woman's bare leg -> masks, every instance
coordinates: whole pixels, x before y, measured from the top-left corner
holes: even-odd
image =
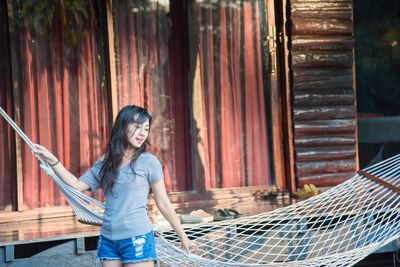
[[[154,261],[145,261],[147,262],[133,263],[126,263],[125,262],[124,267],[154,267],[155,265]]]
[[[102,261],[102,266],[105,267],[122,267],[123,265],[121,261],[122,260],[106,260]]]

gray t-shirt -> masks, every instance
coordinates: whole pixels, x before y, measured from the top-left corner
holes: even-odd
[[[138,157],[135,163],[134,168],[136,175],[133,174],[131,167],[127,165],[120,170],[112,192],[108,192],[105,196],[106,200],[104,215],[104,219],[100,233],[105,237],[112,240],[117,240],[124,239],[139,235],[146,234],[152,230],[152,224],[147,214],[147,210],[148,196],[151,184],[164,178],[162,168],[158,159],[150,153],[146,152]],[[100,188],[99,184],[100,178],[99,173],[104,161],[97,160],[90,170],[89,170],[78,179],[90,186],[90,193]]]

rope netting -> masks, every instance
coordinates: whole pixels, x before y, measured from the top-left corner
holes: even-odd
[[[104,204],[73,188],[64,183],[54,172],[50,166],[42,160],[39,161],[41,162],[40,166],[54,181],[60,189],[67,201],[70,205],[80,221],[84,223],[95,225],[101,225],[103,221],[103,215],[105,206]],[[21,138],[28,146],[32,151],[36,150],[33,143],[26,135],[0,106],[0,113]]]
[[[400,236],[400,211],[399,207],[400,189],[400,154],[365,169],[345,182],[321,194],[290,206],[261,214],[226,221],[196,224],[185,230],[189,238],[197,244],[198,248],[189,255],[179,249],[179,240],[174,231],[170,230],[162,231],[156,242],[159,260],[171,266],[310,266],[351,266],[376,250]],[[41,168],[50,175],[59,187],[81,222],[91,224],[102,225],[104,204],[66,185],[54,172],[51,167],[42,162]],[[34,145],[0,107],[0,112],[34,152]]]
[[[369,254],[400,236],[400,215],[399,202],[400,194],[397,189],[400,185],[400,154],[387,160],[366,169],[368,173],[380,178],[378,183],[363,175],[358,174],[345,182],[319,195],[290,206],[269,212],[247,217],[227,221],[199,224],[185,231],[188,235],[198,246],[198,250],[193,252],[194,256],[188,256],[176,249],[171,250],[171,243],[177,248],[179,244],[176,234],[172,231],[162,231],[162,237],[157,240],[160,260],[172,266],[322,266],[350,266],[361,260]]]

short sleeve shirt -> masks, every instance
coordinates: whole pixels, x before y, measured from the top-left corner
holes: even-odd
[[[164,178],[162,167],[158,159],[150,153],[146,152],[138,157],[134,165],[134,173],[130,165],[123,167],[118,173],[113,190],[105,195],[106,202],[105,207],[103,224],[100,233],[107,238],[113,240],[117,240],[124,239],[139,235],[146,234],[152,230],[152,224],[147,214],[147,209],[148,197],[150,189],[150,184],[158,181]],[[91,187],[89,191],[92,192],[100,188],[100,171],[104,161],[97,160],[95,164],[85,173],[79,179]]]

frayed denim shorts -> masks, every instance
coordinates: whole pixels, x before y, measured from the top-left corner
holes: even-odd
[[[148,233],[143,235],[139,235],[131,238],[120,240],[112,240],[108,239],[101,235],[99,237],[97,248],[97,254],[96,261],[113,260],[120,260],[124,263],[135,263],[148,261],[152,261],[157,262],[155,243],[154,232],[152,231]]]

